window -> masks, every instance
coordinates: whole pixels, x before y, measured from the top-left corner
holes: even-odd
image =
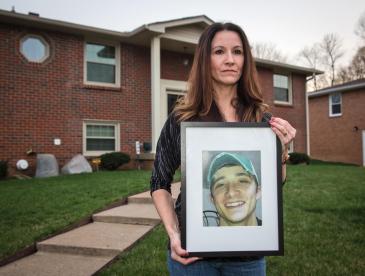
[[[28,61],[40,63],[47,59],[49,55],[49,46],[47,42],[40,36],[36,35],[27,35],[21,39],[20,42],[20,51],[22,54]]]
[[[119,123],[108,122],[88,121],[84,122],[83,129],[83,151],[84,155],[91,156],[96,156],[108,152],[120,151],[119,131]]]
[[[94,43],[87,42],[85,46],[85,73],[84,75],[85,83],[94,85],[111,86],[119,87],[120,69],[119,53],[120,49],[118,45],[109,45]]]
[[[274,101],[275,103],[292,104],[292,95],[290,81],[290,77],[286,75],[275,74],[273,75],[274,97]]]
[[[329,103],[330,117],[341,116],[342,114],[341,106],[342,104],[342,98],[341,93],[335,93],[329,95]]]

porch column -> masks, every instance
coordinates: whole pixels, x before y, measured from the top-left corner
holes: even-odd
[[[161,128],[160,123],[160,111],[161,107],[160,98],[160,78],[161,80],[160,71],[160,37],[153,37],[151,41],[151,106],[151,111],[152,135],[152,152],[155,153],[156,151],[156,147]]]

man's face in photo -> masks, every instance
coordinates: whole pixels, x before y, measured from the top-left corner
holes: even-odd
[[[212,180],[211,194],[213,202],[221,219],[223,219],[225,225],[236,225],[242,223],[242,225],[247,225],[244,221],[253,216],[256,220],[255,212],[257,199],[259,199],[261,195],[260,187],[257,186],[253,176],[246,171],[241,165],[233,165],[231,166],[224,166],[216,171],[213,175]]]

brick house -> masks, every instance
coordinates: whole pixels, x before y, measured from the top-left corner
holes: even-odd
[[[313,158],[329,161],[333,161],[356,164],[361,166],[365,166],[365,79],[360,79],[309,93],[310,133],[310,153]]]
[[[186,92],[186,82],[192,61],[194,50],[201,32],[214,21],[205,16],[198,16],[144,25],[130,32],[118,32],[43,18],[36,14],[27,15],[0,10],[0,113],[1,117],[0,160],[8,160],[13,168],[18,159],[26,159],[34,170],[35,156],[29,153],[51,153],[55,155],[61,166],[75,154],[81,153],[88,157],[97,156],[105,152],[116,151],[123,151],[135,156],[135,141],[150,142],[154,153],[160,130],[176,98]],[[307,152],[307,118],[306,77],[319,72],[311,69],[264,60],[256,59],[260,79],[266,102],[271,106],[271,112],[277,116],[289,119],[298,130],[297,138],[293,146],[295,151]]]

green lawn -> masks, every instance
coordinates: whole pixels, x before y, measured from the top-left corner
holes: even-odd
[[[288,166],[288,180],[284,187],[284,231],[285,257],[267,257],[267,275],[364,275],[365,265],[365,169],[359,167],[317,163],[314,165]],[[166,247],[167,239],[163,228],[161,225],[130,251],[122,255],[119,260],[110,267],[98,274],[103,275],[167,275],[166,262]]]
[[[89,174],[63,176],[41,179],[0,181],[0,259],[9,256],[43,238],[63,229],[67,226],[91,215],[97,210],[123,198],[149,189],[150,171],[116,171],[112,172],[100,172]]]

